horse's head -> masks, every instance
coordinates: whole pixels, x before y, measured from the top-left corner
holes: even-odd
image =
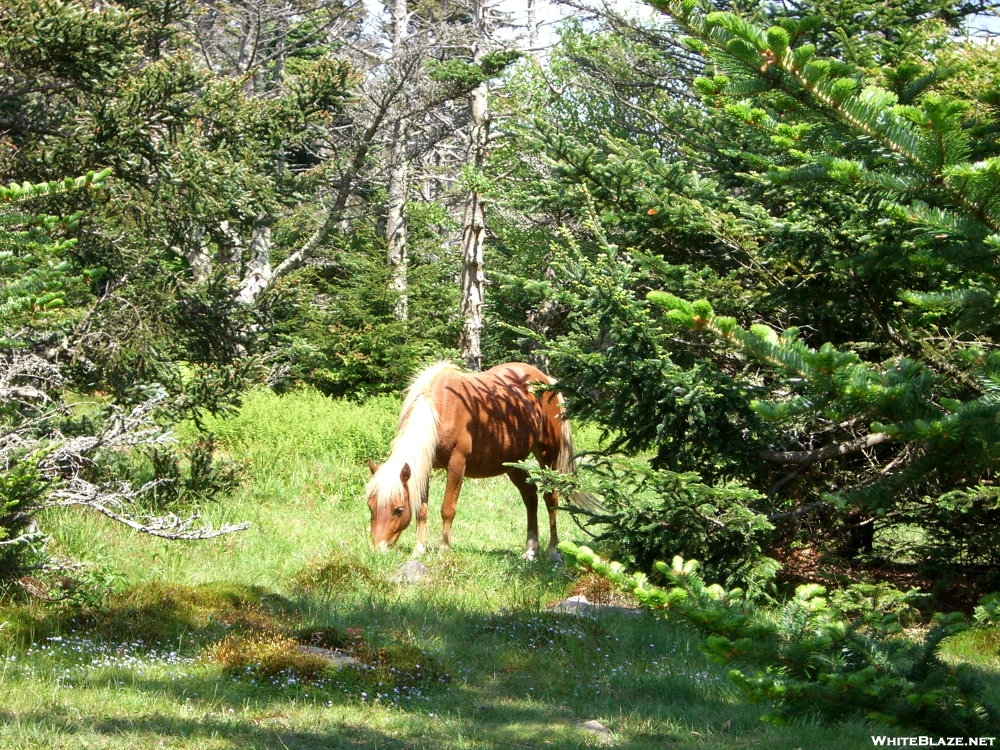
[[[410,524],[412,513],[409,485],[411,470],[408,463],[404,463],[399,470],[398,476],[383,476],[384,471],[391,471],[391,467],[380,467],[369,460],[369,465],[373,476],[367,487],[369,508],[371,515],[371,547],[381,552],[395,544],[401,533]]]

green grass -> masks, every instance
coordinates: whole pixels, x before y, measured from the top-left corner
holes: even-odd
[[[138,535],[96,517],[74,512],[55,513],[42,520],[55,534],[55,553],[86,563],[74,604],[7,604],[0,633],[0,748],[452,748],[475,750],[518,748],[867,748],[872,734],[897,734],[861,721],[830,727],[811,722],[777,728],[758,720],[766,707],[749,705],[728,682],[722,669],[706,661],[693,634],[644,615],[608,614],[592,619],[553,613],[547,606],[569,594],[577,583],[573,571],[523,560],[524,512],[514,488],[504,479],[467,481],[459,505],[452,553],[427,555],[428,578],[405,586],[389,580],[407,557],[415,533],[406,531],[400,548],[380,557],[367,550],[366,458],[383,459],[394,429],[398,401],[383,399],[360,406],[304,392],[279,397],[252,393],[238,419],[212,425],[229,457],[247,463],[247,485],[228,501],[201,509],[211,523],[249,520],[254,526],[242,534],[196,543],[169,543]],[[332,669],[295,653],[292,640],[352,650],[366,666]],[[564,516],[561,536],[584,543],[583,534]],[[963,645],[966,649],[994,648],[989,670],[997,671],[996,642]],[[598,735],[580,727],[586,720],[599,720],[610,732]],[[436,476],[431,493],[435,508],[444,486]],[[428,538],[435,541],[440,521],[432,514]],[[576,442],[584,449],[594,434],[583,433]]]

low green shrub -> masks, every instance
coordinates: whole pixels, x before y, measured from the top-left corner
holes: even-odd
[[[134,501],[151,513],[167,511],[178,512],[184,509],[218,501],[226,497],[240,485],[246,468],[245,463],[220,454],[216,436],[210,433],[201,433],[188,442],[149,446],[142,451],[104,455],[90,468],[91,480],[97,482],[126,481],[133,486],[146,488]]]
[[[681,549],[686,556],[701,558],[710,575],[730,585],[740,585],[755,593],[772,580],[779,565],[763,552],[773,526],[764,514],[754,508],[765,499],[760,493],[736,482],[710,485],[693,472],[680,473],[652,468],[646,461],[620,456],[602,456],[579,462],[576,475],[564,475],[548,470],[532,469],[537,482],[545,490],[555,489],[563,496],[581,496],[597,499],[597,510],[579,510],[595,547],[633,569],[650,570],[655,562]]]
[[[884,618],[887,625],[893,619],[902,627],[913,627],[922,616],[920,608],[930,598],[928,594],[913,588],[906,591],[901,591],[884,582],[878,583],[866,583],[862,582],[831,590],[828,594],[829,603],[835,610],[852,619],[867,616],[874,613]]]
[[[369,567],[351,558],[334,554],[327,558],[308,563],[293,579],[293,586],[298,590],[309,592],[321,592],[327,594],[333,594],[345,591],[365,589],[370,590],[386,590],[390,584],[374,574]]]
[[[22,455],[8,460],[0,477],[0,543],[0,582],[9,582],[27,570],[32,568],[38,557],[34,545],[29,544],[34,514],[41,503],[48,488],[46,480],[39,474],[36,456]],[[24,540],[17,544],[18,539]]]
[[[1000,627],[1000,593],[993,593],[985,596],[980,600],[979,605],[975,607],[973,614],[974,619],[977,625],[981,627]]]
[[[776,709],[764,717],[778,723],[797,717],[817,716],[830,722],[859,717],[951,736],[973,736],[991,734],[1000,720],[1000,708],[985,701],[986,688],[976,671],[963,665],[952,666],[942,661],[938,652],[943,639],[968,628],[959,614],[936,615],[930,628],[920,637],[903,636],[896,616],[872,613],[852,619],[831,603],[822,585],[801,585],[790,600],[768,609],[749,599],[742,590],[706,584],[695,561],[675,557],[672,565],[657,562],[657,569],[669,583],[667,587],[654,586],[643,573],[629,574],[620,564],[602,559],[589,549],[564,543],[559,549],[578,567],[602,574],[637,597],[645,606],[670,618],[693,625],[704,635],[703,650],[717,662],[736,665],[729,678],[754,701],[772,701]]]

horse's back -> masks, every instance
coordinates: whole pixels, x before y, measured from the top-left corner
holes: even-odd
[[[534,382],[539,382],[550,384],[555,382],[552,378],[535,367],[526,363],[518,362],[509,362],[496,366],[482,373],[472,373],[473,377],[480,375],[484,377],[497,377],[503,380],[513,381],[524,384]]]
[[[480,373],[448,372],[434,383],[434,399],[439,418],[439,436],[437,464],[445,468],[456,453],[465,461],[465,475],[472,477],[494,476],[508,471],[505,464],[527,458],[541,442],[551,439],[553,413],[559,413],[556,394],[534,388],[535,384],[551,385],[554,380],[535,367],[524,363],[510,362]]]

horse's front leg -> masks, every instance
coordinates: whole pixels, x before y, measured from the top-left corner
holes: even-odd
[[[426,497],[422,502],[416,518],[417,527],[416,531],[417,535],[417,540],[413,550],[413,557],[422,556],[426,550],[426,525],[428,513],[428,505]]]
[[[451,547],[451,527],[456,514],[457,503],[464,479],[466,463],[465,459],[454,454],[447,467],[446,486],[441,510],[442,524],[442,548],[448,551]]]
[[[537,511],[538,507],[538,500],[536,488],[529,480],[529,475],[522,469],[511,469],[506,473],[520,493],[526,509],[527,533],[525,558],[531,560],[536,559],[539,548],[538,525]]]

